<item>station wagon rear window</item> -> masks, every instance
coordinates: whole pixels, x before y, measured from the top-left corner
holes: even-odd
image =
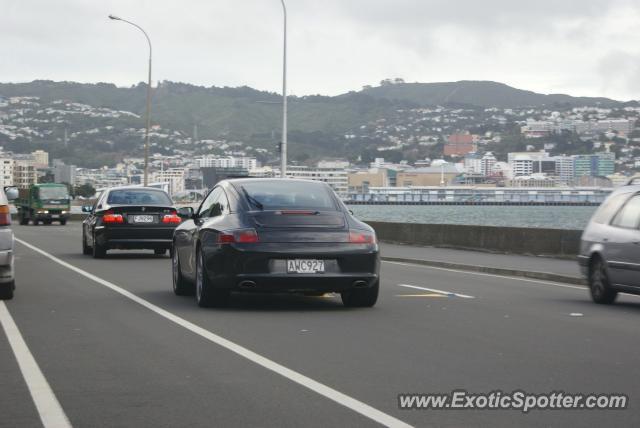
[[[593,220],[595,223],[604,224],[608,223],[614,215],[620,208],[629,197],[629,193],[622,193],[624,194],[615,195],[610,198],[603,203],[593,216]]]

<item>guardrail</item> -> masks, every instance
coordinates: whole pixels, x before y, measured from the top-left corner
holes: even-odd
[[[462,225],[376,222],[366,222],[375,229],[379,240],[386,242],[413,245],[455,248],[494,252],[573,258],[578,254],[582,230],[526,228]]]

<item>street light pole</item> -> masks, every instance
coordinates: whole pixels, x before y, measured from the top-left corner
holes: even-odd
[[[286,179],[287,157],[287,138],[288,134],[287,121],[287,47],[287,11],[285,1],[281,0],[284,17],[284,29],[283,64],[283,118],[282,133],[281,156],[281,177]]]
[[[109,15],[109,19],[125,22],[139,29],[144,35],[148,43],[149,48],[148,71],[148,82],[146,98],[146,126],[144,152],[144,187],[148,186],[148,172],[149,150],[150,128],[151,123],[150,120],[151,96],[152,65],[152,46],[150,38],[143,28],[132,22],[113,15]]]

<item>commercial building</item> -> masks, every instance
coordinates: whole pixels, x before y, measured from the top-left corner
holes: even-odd
[[[545,151],[541,151],[539,152],[513,152],[508,154],[508,162],[514,177],[523,176],[529,176],[535,173],[545,173],[555,175],[556,164],[554,159]]]
[[[67,165],[59,159],[54,159],[53,164],[54,183],[61,183],[74,184],[76,180],[76,165]]]
[[[348,173],[342,168],[315,168],[303,166],[287,166],[287,177],[301,179],[305,179],[324,182],[330,185],[339,196],[346,195],[348,190]]]
[[[168,183],[169,187],[169,194],[172,195],[179,192],[183,192],[185,189],[185,172],[186,172],[184,168],[171,168],[166,170],[153,173],[153,181],[160,183]]]
[[[605,176],[612,175],[615,171],[615,154],[607,152],[587,155],[577,155],[573,156],[574,160],[574,173],[575,177],[590,176],[594,177],[597,176]]]
[[[349,192],[367,193],[369,187],[385,187],[389,186],[389,179],[388,170],[383,168],[372,168],[366,171],[357,171],[348,173],[348,188]]]
[[[432,204],[445,203],[449,204],[486,203],[507,204],[534,203],[553,204],[557,203],[572,204],[600,204],[611,192],[612,188],[590,187],[548,187],[545,182],[545,187],[533,187],[529,186],[517,187],[484,187],[462,186],[438,187],[392,187],[370,188],[367,194],[351,193],[347,196],[347,201],[355,203],[423,203]]]
[[[452,164],[444,164],[439,167],[431,167],[411,169],[398,172],[396,180],[398,187],[414,187],[450,185],[460,173]]]
[[[35,167],[33,161],[27,160],[15,160],[14,167],[14,186],[21,188],[29,188],[33,184],[37,184],[37,172]]]
[[[211,155],[207,155],[197,159],[196,162],[200,168],[240,168],[248,171],[256,168],[259,166],[256,158],[250,157],[232,157],[234,156],[220,157]]]
[[[49,156],[48,152],[41,150],[37,150],[33,152],[32,151],[31,155],[33,158],[34,166],[37,168],[47,168],[49,165]]]
[[[12,158],[6,157],[0,157],[0,186],[14,186],[14,170],[15,162]]]
[[[559,181],[560,182],[565,184],[569,183],[573,180],[575,176],[574,167],[574,158],[570,156],[562,155],[564,156],[557,156],[553,158],[555,161],[555,174]]]
[[[496,157],[494,156],[492,152],[486,152],[480,160],[480,173],[485,176],[491,176],[494,172],[494,167],[497,161]]]
[[[477,150],[477,144],[474,139],[473,135],[466,133],[457,133],[449,136],[448,140],[445,144],[444,149],[444,156],[456,156],[458,157],[466,155],[467,153],[476,152]]]

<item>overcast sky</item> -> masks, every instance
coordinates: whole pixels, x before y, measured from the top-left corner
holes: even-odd
[[[473,80],[492,80],[543,93],[567,93],[573,95],[606,96],[618,99],[640,99],[640,0],[287,0],[289,15],[289,86],[292,94],[340,94],[389,77],[401,77],[410,82]],[[36,79],[111,82],[124,87],[146,79],[146,43],[141,33],[127,24],[106,19],[110,12],[133,21],[147,30],[154,45],[154,80],[180,81],[209,86],[249,86],[264,90],[281,91],[282,15],[280,0],[0,0],[0,82],[22,82]]]

